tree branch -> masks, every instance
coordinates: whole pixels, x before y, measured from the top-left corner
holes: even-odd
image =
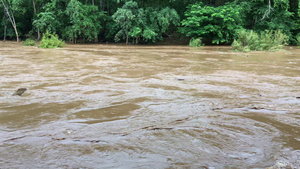
[[[269,15],[273,9],[271,5],[271,0],[269,0],[269,4],[268,8],[265,12],[265,13],[260,21],[262,21],[267,17],[268,19]]]

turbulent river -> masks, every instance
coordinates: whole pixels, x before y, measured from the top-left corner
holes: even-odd
[[[284,51],[240,53],[231,52],[230,47],[212,47],[192,48],[185,46],[133,46],[111,45],[70,45],[61,49],[40,49],[36,47],[24,47],[19,43],[9,42],[1,43],[0,48],[0,168],[162,168],[269,168],[300,168],[300,50],[295,47],[287,47]],[[22,96],[12,94],[19,88],[27,88]]]

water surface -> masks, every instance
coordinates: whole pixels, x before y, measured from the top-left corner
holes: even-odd
[[[62,49],[40,49],[36,47],[24,47],[14,41],[0,44],[0,168],[204,168],[261,168],[274,167],[296,168],[300,167],[300,98],[300,55],[300,50],[295,47],[287,47],[285,51],[272,52],[233,53],[228,47],[214,47],[192,48],[185,46],[133,46],[111,45],[69,45]],[[21,96],[11,96],[19,87],[29,89]]]

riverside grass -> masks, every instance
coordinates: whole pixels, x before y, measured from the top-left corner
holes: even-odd
[[[258,33],[254,31],[251,31],[243,30],[238,33],[238,38],[234,40],[234,41],[231,46],[233,51],[241,51],[245,52],[256,51],[276,51],[281,50],[284,46],[288,45],[289,36],[285,35],[281,30],[272,31],[266,30],[262,32]]]

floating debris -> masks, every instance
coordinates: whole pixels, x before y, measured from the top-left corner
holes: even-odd
[[[28,89],[24,88],[20,88],[11,96],[13,96],[17,95],[20,96]]]

